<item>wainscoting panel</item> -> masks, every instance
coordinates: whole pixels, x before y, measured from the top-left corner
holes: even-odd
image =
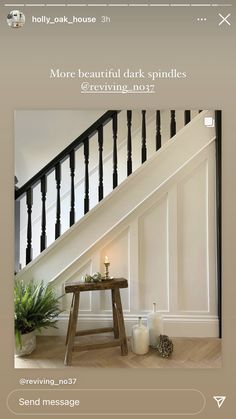
[[[100,252],[100,271],[104,273],[104,261],[106,255],[111,263],[109,268],[110,276],[117,277],[123,277],[129,280],[129,230],[127,229],[115,238],[115,239],[108,243],[106,245]],[[100,302],[101,302],[101,310],[110,311],[110,313],[112,309],[111,304],[111,300],[110,291],[103,291],[102,294]],[[130,299],[129,288],[121,290],[121,296],[122,300],[123,310],[130,311]]]
[[[163,311],[169,311],[168,294],[169,283],[168,268],[168,251],[167,247],[168,227],[167,229],[168,218],[167,195],[156,204],[145,212],[140,218],[139,223],[139,275],[140,299],[139,306],[141,310],[150,311],[153,302],[157,302],[159,309]]]
[[[208,214],[207,210],[208,206],[208,168],[207,161],[205,161],[178,185],[178,217],[177,215],[178,223],[178,306],[179,311],[192,311],[209,312],[209,282],[208,259]]]

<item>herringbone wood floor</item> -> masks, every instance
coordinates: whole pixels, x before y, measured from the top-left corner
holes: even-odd
[[[129,352],[128,356],[120,356],[120,347],[93,350],[73,353],[73,367],[112,368],[221,368],[221,343],[220,339],[214,338],[173,338],[174,347],[174,351],[172,355],[169,359],[162,359],[154,350],[150,350],[148,354],[141,356],[132,353],[129,345]],[[37,339],[37,348],[30,356],[15,358],[15,368],[60,368],[64,367],[65,337],[45,336],[39,336]],[[81,337],[80,341],[86,342],[92,339],[100,340],[107,339],[103,336],[93,337]]]

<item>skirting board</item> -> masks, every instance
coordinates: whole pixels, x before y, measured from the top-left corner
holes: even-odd
[[[163,333],[173,337],[218,337],[218,318],[214,316],[205,316],[202,315],[198,316],[193,316],[189,317],[185,316],[164,316],[163,329]],[[112,327],[112,320],[111,316],[103,316],[99,315],[87,316],[81,315],[77,326],[80,330],[107,327]],[[52,328],[42,331],[42,335],[53,336],[62,336],[66,334],[68,323],[68,316],[64,315],[59,318],[57,325],[57,329]],[[124,316],[127,337],[131,335],[132,328],[137,322],[137,317],[132,316]],[[144,324],[146,323],[144,315]]]

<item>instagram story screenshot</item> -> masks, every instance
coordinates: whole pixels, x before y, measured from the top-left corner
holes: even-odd
[[[236,256],[236,169],[236,2],[225,0],[84,0],[26,0],[0,3],[0,130],[1,134],[0,163],[0,263],[1,281],[0,328],[1,332],[0,369],[0,412],[3,419],[42,417],[79,418],[167,418],[195,416],[204,419],[232,419],[236,417]]]

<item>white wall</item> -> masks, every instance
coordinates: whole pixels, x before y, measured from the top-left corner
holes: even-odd
[[[15,171],[19,181],[18,187],[22,185],[59,152],[96,120],[100,117],[103,112],[95,111],[40,111],[15,111]],[[122,111],[118,116],[118,164],[119,184],[126,178],[127,142],[127,130],[126,111]],[[61,206],[61,216],[62,234],[69,228],[70,194],[70,178],[69,163],[67,159],[62,165]],[[56,196],[55,177],[53,172],[48,178],[47,207],[47,246],[54,242],[55,233]],[[76,220],[80,219],[83,215],[84,193],[84,160],[82,147],[76,154],[75,194]],[[112,132],[111,123],[104,128],[104,196],[108,195],[112,190]],[[36,257],[40,252],[41,212],[41,197],[39,184],[33,191],[34,201],[32,216],[32,237],[33,256]],[[94,207],[98,202],[98,157],[97,136],[95,135],[90,142],[90,208]],[[132,116],[132,142],[133,172],[140,166],[141,152],[141,111],[135,109]],[[20,234],[21,238],[20,247],[20,266],[25,267],[25,252],[27,240],[27,216],[25,198],[22,198],[21,205]],[[146,115],[147,125],[147,139],[148,159],[155,153],[155,137],[156,133],[155,118],[155,111],[148,110]],[[162,141],[163,145],[169,140],[170,124],[170,111],[161,111],[162,133]],[[177,132],[184,126],[184,111],[176,111]],[[196,116],[198,111],[192,111],[192,117]]]

